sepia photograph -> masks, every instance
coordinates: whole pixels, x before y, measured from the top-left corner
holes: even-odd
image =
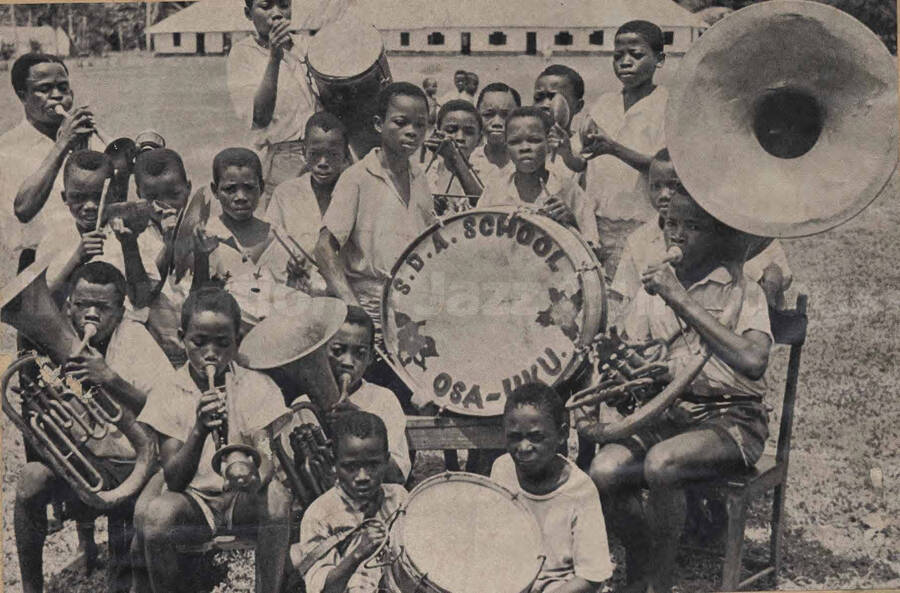
[[[0,433],[2,437],[2,585],[7,593],[695,593],[741,591],[900,591],[900,179],[896,0],[215,0],[16,3],[0,0]]]

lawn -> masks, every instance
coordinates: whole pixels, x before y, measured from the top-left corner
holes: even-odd
[[[900,557],[898,551],[900,500],[896,495],[900,472],[898,439],[900,362],[900,244],[896,240],[900,214],[896,177],[873,205],[849,223],[824,235],[783,242],[794,271],[793,291],[810,294],[809,335],[802,365],[789,481],[787,551],[781,588],[900,587]],[[128,56],[84,65],[69,64],[77,100],[91,103],[103,128],[127,136],[147,127],[157,128],[184,157],[195,187],[208,182],[213,154],[225,146],[242,144],[242,134],[225,92],[223,58],[151,58]],[[391,58],[394,79],[419,82],[426,76],[438,77],[441,93],[448,91],[453,71],[459,67],[478,72],[483,84],[499,79],[515,86],[528,98],[533,79],[546,63],[543,59],[518,56],[491,58]],[[21,591],[12,533],[12,496],[17,472],[23,461],[20,435],[14,430],[4,430],[3,522],[4,586],[10,592]],[[49,591],[89,591],[102,586],[100,575],[84,580],[72,572],[59,573],[76,546],[74,529],[70,526],[50,537],[45,567]],[[247,589],[253,575],[245,555],[217,557],[213,589],[224,592]],[[601,92],[615,88],[608,58],[570,58],[561,60],[577,68],[586,79],[588,105]],[[686,553],[680,568],[685,590],[712,590],[719,565]],[[21,108],[8,85],[0,91],[0,132],[15,124],[21,116]],[[784,353],[779,352],[771,365],[772,384],[781,388],[786,364]],[[764,536],[760,522],[753,521],[750,556],[762,553]],[[660,75],[663,82],[677,64],[670,62]],[[416,468],[420,476],[434,469],[432,463]],[[0,282],[10,278],[12,269],[0,271]],[[769,402],[778,409],[781,401],[774,393]],[[13,344],[7,331],[3,343],[7,350]],[[883,485],[870,476],[881,472]]]

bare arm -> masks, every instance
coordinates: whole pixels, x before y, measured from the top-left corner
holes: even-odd
[[[761,378],[766,370],[771,342],[769,337],[763,332],[750,330],[741,335],[735,333],[725,326],[691,297],[674,275],[670,266],[664,264],[649,267],[642,276],[645,289],[652,294],[659,294],[679,317],[698,332],[713,354],[735,370],[753,380]]]
[[[137,236],[129,232],[125,234],[117,234],[122,249],[125,269],[125,276],[129,298],[136,309],[148,306],[151,300],[159,286],[150,280],[143,263],[137,241]]]
[[[270,42],[270,56],[262,79],[254,97],[253,106],[253,128],[265,128],[271,123],[277,99],[277,90],[280,66],[283,56],[283,52],[290,41],[290,21],[281,21],[273,26],[269,34]]]
[[[180,492],[185,489],[196,474],[205,442],[211,431],[223,423],[224,402],[220,398],[216,392],[206,392],[199,401],[197,408],[197,419],[186,441],[183,442],[170,437],[161,443],[160,454],[164,475],[168,488],[175,492]]]
[[[315,259],[319,266],[320,271],[328,286],[329,292],[341,298],[349,304],[359,304],[358,300],[349,283],[340,260],[340,246],[337,240],[327,228],[322,228],[314,252]]]
[[[45,205],[51,193],[54,183],[69,152],[77,142],[93,131],[93,126],[91,122],[92,113],[85,107],[79,107],[64,119],[60,127],[58,137],[55,143],[36,171],[30,174],[18,189],[14,202],[14,211],[17,218],[21,223],[26,223],[33,219]]]

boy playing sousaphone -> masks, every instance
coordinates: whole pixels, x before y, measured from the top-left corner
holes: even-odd
[[[655,593],[671,590],[676,548],[685,520],[684,486],[688,482],[751,466],[760,458],[768,435],[766,410],[762,400],[766,387],[764,376],[772,340],[765,294],[759,285],[746,279],[742,270],[745,236],[708,215],[682,188],[672,196],[665,214],[664,238],[667,248],[680,250],[681,258],[673,251],[671,261],[649,265],[641,274],[643,289],[634,297],[624,323],[624,334],[632,343],[662,339],[669,343],[669,367],[677,371],[695,365],[704,350],[710,355],[705,365],[672,406],[659,417],[630,436],[611,441],[604,418],[582,412],[576,423],[580,435],[602,445],[589,470],[598,488],[610,528],[621,537],[626,546],[629,582],[646,581]],[[649,488],[647,524],[639,495],[644,482]]]

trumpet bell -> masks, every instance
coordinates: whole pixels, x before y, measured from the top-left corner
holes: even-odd
[[[667,144],[682,183],[699,205],[724,223],[751,234],[768,237],[797,237],[820,233],[849,220],[875,199],[893,172],[898,159],[897,73],[895,61],[877,36],[853,17],[828,5],[800,0],[774,0],[743,8],[715,24],[691,47],[679,66],[670,90],[665,123]]]

